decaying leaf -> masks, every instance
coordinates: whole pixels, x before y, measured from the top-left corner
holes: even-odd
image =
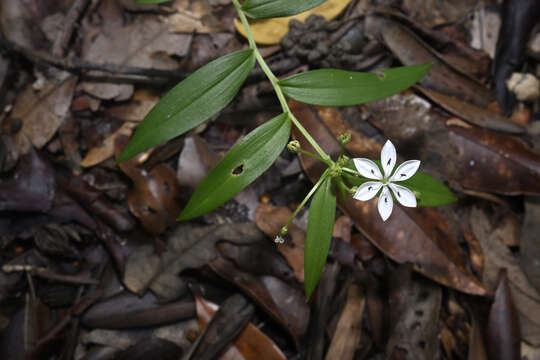
[[[81,167],[89,167],[94,166],[106,160],[114,155],[114,149],[116,140],[119,136],[123,136],[130,137],[132,133],[134,128],[136,127],[136,123],[130,122],[126,122],[117,130],[103,141],[103,142],[100,146],[90,149],[84,158],[81,162]]]
[[[69,76],[58,84],[48,81],[44,87],[36,92],[30,84],[23,93],[18,96],[11,115],[12,118],[20,118],[23,122],[22,129],[17,133],[16,137],[20,151],[24,153],[28,152],[31,145],[39,149],[43,147],[46,143],[50,141],[64,121],[68,112],[77,80],[77,77]]]
[[[470,222],[473,233],[479,241],[483,250],[485,262],[485,267],[483,275],[483,282],[491,289],[497,288],[499,271],[506,268],[508,280],[508,286],[513,295],[514,302],[519,318],[519,322],[522,338],[526,341],[535,346],[540,346],[540,294],[528,281],[525,275],[521,270],[518,258],[498,239],[493,237],[493,227],[487,215],[479,208],[474,207],[471,211],[470,216]]]
[[[128,193],[128,202],[131,212],[140,219],[144,227],[149,231],[153,233],[161,233],[168,226],[174,223],[174,220],[180,211],[179,195],[180,191],[176,178],[176,174],[172,168],[165,163],[161,163],[153,167],[149,172],[136,166],[137,162],[137,157],[119,164],[120,169],[134,182],[134,188]],[[123,145],[128,140],[124,136],[118,135],[115,139],[115,153],[119,154]]]
[[[525,197],[525,216],[522,229],[521,230],[521,237],[519,242],[520,250],[520,265],[532,286],[534,286],[540,292],[540,262],[538,259],[538,254],[540,254],[540,239],[537,237],[540,232],[540,224],[538,219],[540,219],[540,203],[537,197]]]
[[[300,343],[300,340],[307,330],[309,321],[309,308],[305,301],[304,293],[298,288],[293,288],[277,278],[269,276],[255,276],[237,269],[232,262],[220,257],[219,257],[210,262],[210,267],[221,277],[230,281],[243,290],[246,294],[252,298],[276,321],[286,329],[293,338],[298,347]]]
[[[277,345],[268,337],[250,322],[234,341],[234,347],[230,347],[222,357],[231,356],[237,356],[230,359],[249,360],[285,360],[286,358]],[[199,296],[195,296],[197,312],[200,328],[203,329],[208,323],[219,307],[215,304]]]
[[[173,8],[177,11],[166,19],[169,30],[174,33],[178,33],[191,34],[195,33],[200,34],[204,34],[222,32],[226,30],[222,22],[212,14],[212,9],[213,10],[208,1],[200,1],[181,0],[173,2]]]
[[[442,108],[467,121],[480,127],[509,133],[518,134],[522,133],[526,130],[523,127],[496,113],[461,100],[456,97],[445,95],[441,93],[418,86],[422,93],[442,107]]]
[[[493,192],[510,195],[523,194],[540,194],[540,155],[519,139],[500,133],[474,127],[466,128],[459,126],[448,126],[450,140],[457,151],[454,155],[454,159],[457,170],[454,176],[466,188],[487,192]]]
[[[452,68],[437,57],[432,49],[408,29],[394,22],[386,21],[382,27],[381,34],[386,44],[398,59],[406,65],[420,64],[424,63],[433,62],[434,64],[430,71],[420,82],[425,87],[450,96],[455,96],[465,101],[467,101],[481,107],[485,107],[494,100],[494,97],[489,89],[480,84]]]
[[[441,308],[442,292],[441,287],[421,278],[417,279],[413,277],[412,268],[407,265],[401,265],[391,274],[390,295],[390,324],[392,328],[386,349],[388,354],[392,354],[397,349],[407,352],[412,359],[435,359],[439,357],[440,348],[438,340],[438,325]]]
[[[354,359],[355,353],[360,344],[362,329],[361,324],[364,313],[365,301],[365,297],[360,288],[356,284],[351,284],[347,292],[347,299],[345,304],[327,353],[325,359],[328,360],[336,359],[345,360],[350,360]]]
[[[391,218],[383,223],[378,215],[376,199],[366,202],[350,200],[346,202],[340,202],[340,206],[353,220],[357,228],[376,246],[391,258],[400,263],[410,262],[414,264],[416,270],[444,285],[452,287],[471,294],[483,295],[489,292],[473,276],[466,271],[463,262],[463,257],[457,243],[456,235],[451,232],[445,219],[439,210],[432,208],[405,209],[399,206],[395,208]],[[335,156],[339,151],[340,147],[337,141],[328,131],[321,120],[328,112],[316,114],[307,106],[291,101],[291,108],[302,123],[309,130],[311,134],[326,151]],[[320,163],[307,156],[301,156],[302,164],[312,179],[316,179],[323,169]],[[295,131],[294,135],[301,143],[304,150],[313,151],[311,147],[299,133]],[[354,154],[361,158],[365,154]],[[332,115],[338,116],[339,112]]]
[[[160,20],[157,15],[149,15],[142,17],[135,17],[134,21],[126,25],[118,19],[122,18],[122,9],[118,3],[110,2],[103,2],[98,10],[103,20],[99,27],[88,25],[85,32],[82,55],[83,60],[98,64],[108,63],[151,68],[167,69],[171,70],[178,68],[178,63],[170,57],[173,55],[182,57],[186,55],[190,45],[191,35],[170,33],[167,24]],[[100,82],[84,82],[83,87],[86,92],[98,98],[108,100],[127,100],[133,95],[133,84],[120,84]]]

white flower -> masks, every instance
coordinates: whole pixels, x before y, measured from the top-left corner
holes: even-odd
[[[397,156],[395,146],[388,140],[383,147],[381,151],[381,162],[384,173],[384,177],[381,173],[379,167],[371,160],[364,158],[357,158],[353,159],[357,171],[362,176],[377,181],[367,181],[360,186],[353,197],[358,200],[366,201],[372,199],[382,187],[378,203],[378,210],[384,222],[387,220],[391,213],[393,208],[393,200],[388,188],[391,189],[395,197],[401,205],[408,207],[417,207],[417,202],[414,193],[406,187],[394,183],[412,178],[420,166],[420,160],[409,160],[399,165],[392,175],[392,171],[395,165]]]

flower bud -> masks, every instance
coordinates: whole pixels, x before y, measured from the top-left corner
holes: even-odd
[[[348,144],[351,140],[351,134],[349,133],[344,133],[340,135],[338,139],[341,144],[342,145],[344,146]]]
[[[288,151],[294,154],[298,153],[301,148],[300,145],[299,141],[295,140],[291,141],[290,141],[287,146]]]

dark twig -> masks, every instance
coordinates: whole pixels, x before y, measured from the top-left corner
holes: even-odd
[[[85,8],[89,5],[90,0],[75,0],[73,4],[67,14],[64,20],[64,27],[58,37],[56,38],[52,48],[52,55],[55,56],[62,57],[65,55],[69,42],[71,38],[77,22]]]
[[[46,52],[37,50],[29,49],[9,41],[0,36],[0,45],[11,51],[18,53],[22,55],[35,64],[44,63],[70,72],[79,74],[84,72],[95,71],[117,75],[127,75],[153,77],[168,79],[173,78],[180,80],[186,77],[188,73],[181,71],[162,70],[158,69],[137,67],[112,64],[96,64],[84,61],[79,58],[74,57],[70,58],[58,58]]]

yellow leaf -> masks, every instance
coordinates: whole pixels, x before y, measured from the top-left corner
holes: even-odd
[[[289,20],[294,19],[304,22],[309,15],[314,14],[323,16],[327,21],[335,18],[341,13],[352,0],[327,0],[326,2],[315,8],[294,16],[282,18],[278,18],[255,20],[250,20],[250,26],[255,40],[258,44],[265,45],[271,45],[279,43],[282,37],[288,33],[289,29]],[[238,19],[235,19],[235,27],[239,33],[246,37],[246,33],[241,23]]]

